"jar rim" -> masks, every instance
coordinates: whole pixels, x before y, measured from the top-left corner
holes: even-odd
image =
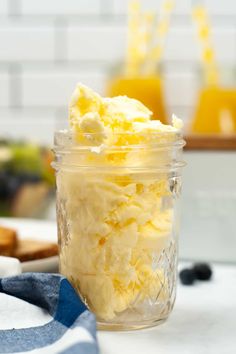
[[[62,169],[73,171],[80,169],[87,172],[96,170],[96,173],[101,172],[103,173],[110,172],[118,174],[130,173],[131,170],[136,173],[140,173],[154,171],[159,173],[170,172],[175,172],[186,165],[179,154],[185,144],[181,131],[176,131],[179,133],[171,136],[175,138],[173,141],[157,141],[133,145],[112,146],[103,144],[99,145],[79,145],[73,137],[72,131],[64,130],[55,132],[54,145],[55,160],[52,164],[52,167],[56,170]],[[173,157],[156,165],[155,163],[150,165],[149,161],[148,159],[144,165],[136,164],[138,165],[133,164],[131,160],[120,164],[107,163],[103,161],[99,161],[99,156],[103,156],[107,157],[113,155],[113,156],[120,153],[125,154],[130,153],[141,154],[149,152],[158,158],[158,154],[164,153]],[[89,153],[94,153],[95,160],[96,162],[96,154],[98,158],[98,164],[83,163],[83,157]],[[78,155],[78,159],[81,155],[82,160],[79,159],[80,162],[64,159],[65,156]],[[153,135],[157,137],[159,136],[163,138],[164,134],[160,132]],[[86,133],[84,136],[99,135],[92,133]],[[150,133],[146,135],[150,138]],[[134,134],[129,132],[129,135]],[[165,133],[169,134],[170,132]]]
[[[54,146],[53,150],[56,152],[82,151],[99,152],[105,150],[115,152],[123,152],[132,150],[133,151],[137,150],[150,149],[160,150],[167,149],[179,149],[184,147],[186,143],[180,130],[172,131],[144,133],[142,132],[126,132],[112,133],[113,137],[129,137],[136,136],[152,138],[152,142],[148,143],[143,142],[138,144],[136,143],[133,144],[129,142],[129,143],[122,145],[112,145],[100,144],[100,145],[91,143],[96,137],[100,137],[100,133],[81,133],[77,134],[77,137],[86,138],[86,145],[79,144],[73,137],[73,131],[64,129],[66,130],[57,130],[54,135]],[[170,141],[163,141],[163,139],[169,136],[173,137],[174,139]],[[88,144],[90,140],[91,144]]]

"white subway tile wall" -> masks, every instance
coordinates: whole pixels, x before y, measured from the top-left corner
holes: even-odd
[[[236,5],[234,0],[206,0],[206,4],[207,8],[213,16],[214,15],[231,15],[236,14]],[[195,1],[197,0],[193,0]]]
[[[0,16],[5,15],[8,13],[8,6],[7,1],[9,0],[0,0]]]
[[[91,86],[96,90],[101,93],[103,92],[104,80],[104,73],[98,71],[93,69],[86,72],[79,70],[62,67],[63,68],[46,68],[42,70],[24,70],[22,74],[22,102],[23,106],[42,107],[59,107],[67,105],[77,82],[81,81],[85,84]]]
[[[204,4],[206,8],[210,13],[212,15],[229,15],[236,14],[236,8],[234,0],[224,0],[226,1],[220,0],[176,0],[176,5],[174,11],[175,14],[190,15],[191,11],[192,4],[196,3],[200,4]],[[113,10],[115,14],[126,14],[128,7],[128,0],[111,0],[113,6]],[[163,2],[162,0],[144,0],[142,5],[145,9],[154,10],[158,10]]]
[[[9,106],[10,102],[10,80],[9,73],[4,71],[0,71],[0,107],[5,107]]]
[[[7,62],[17,62],[23,65],[29,61],[54,61],[54,45],[55,29],[53,26],[45,24],[44,26],[32,23],[25,23],[23,19],[17,20],[13,19],[6,21],[2,20],[0,24],[0,60]]]
[[[201,54],[201,47],[194,29],[190,27],[181,25],[177,28],[174,28],[170,30],[167,42],[166,47],[164,58],[166,60],[177,61],[181,62],[186,61],[196,61],[200,62]],[[221,63],[232,63],[232,60],[235,60],[236,54],[236,25],[228,25],[228,28],[214,28],[212,31],[212,40],[216,54],[216,58]]]
[[[125,48],[125,36],[126,30],[124,26],[111,24],[105,25],[101,23],[101,26],[87,25],[82,27],[72,26],[68,27],[68,60],[95,61],[93,60],[108,62],[112,63],[116,60],[120,60],[124,56]]]
[[[66,121],[68,100],[77,81],[81,81],[103,94],[110,68],[124,57],[126,44],[126,24],[128,4],[127,0],[0,0],[0,135],[10,135],[28,137],[46,142],[51,143],[54,128],[61,128]],[[198,75],[200,66],[200,50],[194,27],[191,20],[191,4],[195,1],[187,0],[178,0],[172,19],[171,29],[168,36],[163,61],[165,84],[164,89],[166,102],[169,114],[174,112],[183,117],[186,122],[190,121],[197,98],[197,93],[200,83]],[[236,0],[202,0],[208,9],[213,29],[213,42],[219,63],[229,66],[236,66]],[[142,6],[146,9],[159,11],[162,0],[142,0]]]
[[[15,109],[9,110],[1,110],[0,128],[1,136],[5,138],[25,139],[29,139],[34,142],[39,143],[43,143],[48,144],[52,143],[52,133],[55,128],[56,122],[51,112],[37,111],[26,109],[21,110]]]
[[[190,13],[191,4],[191,0],[177,0],[176,3],[178,3],[174,10],[175,15],[176,14],[183,14]],[[127,13],[128,5],[128,1],[126,0],[114,0],[112,1],[113,5],[113,9],[115,14],[123,14]],[[161,0],[149,0],[147,1],[143,0],[143,1],[142,5],[145,10],[154,10],[158,11],[163,1]]]
[[[100,13],[100,0],[42,0],[38,1],[36,0],[22,0],[22,8],[21,13],[25,15],[81,15],[96,14],[96,15]]]

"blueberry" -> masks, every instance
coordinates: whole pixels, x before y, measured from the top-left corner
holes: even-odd
[[[19,176],[20,179],[22,183],[37,183],[41,181],[42,180],[41,176],[37,175],[38,174],[25,173],[21,173]]]
[[[196,278],[195,277],[195,272],[191,269],[185,268],[187,269],[182,269],[179,274],[180,279],[182,284],[185,285],[192,285],[194,282]]]
[[[41,176],[37,175],[33,174],[35,175],[31,174],[33,175],[29,175],[28,177],[28,181],[31,183],[37,183],[41,181],[42,180]]]
[[[9,176],[7,172],[5,171],[0,171],[0,198],[1,200],[5,200],[7,199],[9,195],[8,186],[8,182]]]
[[[193,267],[193,271],[194,271],[196,279],[203,281],[207,281],[211,279],[212,274],[212,270],[210,266],[206,263],[195,263]]]
[[[21,182],[17,175],[10,175],[8,181],[7,186],[8,194],[10,198],[14,198],[14,197],[21,186],[22,183]]]

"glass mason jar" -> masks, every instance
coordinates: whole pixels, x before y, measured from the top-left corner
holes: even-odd
[[[181,190],[182,150],[184,142],[180,133],[167,139],[163,133],[148,135],[145,143],[138,144],[132,133],[116,135],[121,146],[117,147],[78,145],[73,141],[71,134],[65,131],[55,133],[55,161],[53,165],[56,171],[57,191],[57,213],[59,248],[60,272],[67,277],[90,310],[96,314],[98,325],[100,329],[125,330],[141,328],[155,325],[166,319],[171,311],[175,300],[177,275],[178,221],[176,203]],[[87,143],[91,134],[85,134]],[[121,144],[128,139],[129,145]]]

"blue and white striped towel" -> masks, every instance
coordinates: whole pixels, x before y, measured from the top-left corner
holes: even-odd
[[[88,310],[65,277],[54,274],[32,273],[26,273],[17,276],[0,279],[0,353],[55,354],[53,353],[68,354],[99,354],[96,336],[96,323],[95,316]],[[19,318],[21,318],[25,325],[20,328]]]

